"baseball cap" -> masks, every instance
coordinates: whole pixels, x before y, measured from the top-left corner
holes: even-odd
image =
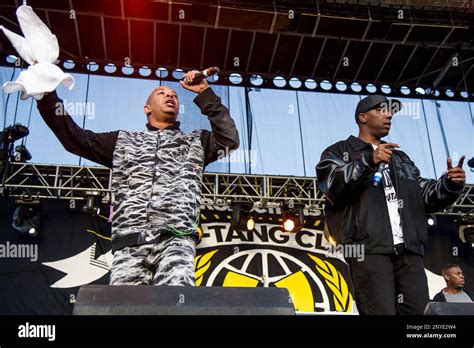
[[[370,95],[360,100],[356,107],[355,116],[356,122],[359,114],[366,112],[380,106],[384,108],[390,108],[393,114],[399,112],[402,108],[402,104],[399,100],[395,99],[389,99],[384,96],[380,95]]]

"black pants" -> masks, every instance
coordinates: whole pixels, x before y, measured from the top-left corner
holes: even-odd
[[[363,262],[353,258],[348,259],[352,281],[354,285],[356,302],[359,313],[363,315],[422,315],[429,300],[428,286],[422,256],[400,249],[397,253],[389,254],[366,254]]]

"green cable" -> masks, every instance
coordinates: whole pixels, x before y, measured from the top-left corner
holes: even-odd
[[[199,223],[199,212],[196,216],[195,222],[192,225],[194,226],[188,231],[182,231],[177,228],[173,225],[167,225],[167,228],[169,232],[178,237],[186,237],[191,235],[195,232],[197,227]]]

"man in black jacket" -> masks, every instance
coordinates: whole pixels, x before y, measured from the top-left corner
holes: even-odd
[[[465,284],[465,280],[463,272],[459,265],[455,264],[446,264],[442,269],[442,275],[446,283],[446,287],[434,296],[433,301],[438,302],[466,302],[468,303],[473,302],[472,296],[464,289]]]
[[[399,145],[385,142],[380,139],[388,135],[391,125],[392,115],[401,109],[402,104],[396,100],[388,100],[382,96],[373,95],[362,99],[357,105],[355,116],[359,129],[358,137],[351,136],[347,139],[333,144],[324,151],[316,168],[319,186],[326,196],[325,214],[329,232],[337,244],[360,244],[359,248],[347,248],[347,250],[365,250],[364,258],[346,255],[354,287],[357,307],[361,314],[422,314],[429,299],[427,283],[423,262],[424,247],[427,241],[426,214],[444,209],[457,199],[464,186],[465,174],[462,168],[463,156],[456,167],[452,167],[451,158],[447,159],[447,172],[438,180],[423,179],[415,165],[405,153],[396,149]]]
[[[68,151],[103,165],[112,169],[111,191],[113,200],[112,247],[114,258],[109,282],[114,285],[195,285],[194,268],[195,244],[199,237],[196,227],[199,221],[202,178],[204,167],[217,159],[222,154],[237,148],[239,144],[238,132],[228,110],[204,79],[196,84],[186,84],[181,81],[183,87],[198,94],[193,101],[210,120],[212,131],[198,130],[188,133],[181,132],[177,119],[179,107],[178,96],[174,90],[163,86],[155,88],[147,99],[144,109],[148,122],[145,130],[140,132],[120,131],[98,133],[82,129],[65,113],[62,102],[53,91],[38,102],[38,108],[44,120]],[[189,82],[193,80],[197,71],[186,73],[185,80]]]

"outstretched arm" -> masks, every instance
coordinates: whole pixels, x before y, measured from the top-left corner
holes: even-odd
[[[103,165],[112,169],[113,154],[118,134],[118,131],[99,133],[94,132],[80,128],[67,113],[61,99],[60,100],[55,91],[47,94],[40,100],[37,103],[39,111],[46,123],[57,137],[66,150],[74,154]]]

